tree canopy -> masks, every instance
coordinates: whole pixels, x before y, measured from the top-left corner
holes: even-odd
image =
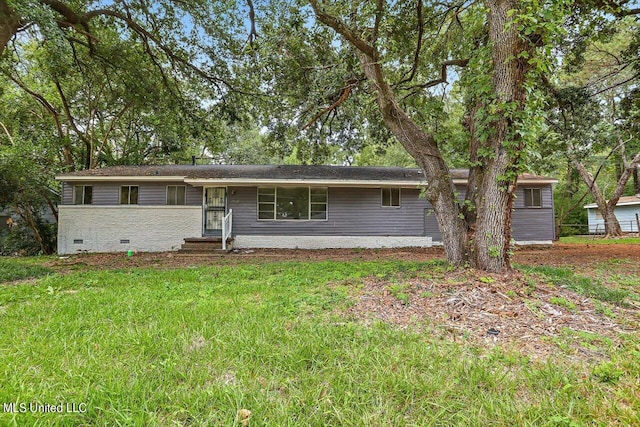
[[[630,1],[570,0],[401,1],[288,0],[211,2],[202,0],[188,2],[123,0],[115,1],[0,0],[0,78],[3,82],[2,103],[13,106],[0,113],[4,129],[0,149],[7,160],[18,147],[43,147],[50,172],[107,165],[178,162],[194,155],[225,163],[288,161],[311,163],[369,164],[396,162],[419,165],[430,179],[424,194],[435,210],[449,262],[494,271],[510,268],[511,216],[518,174],[550,169],[548,158],[563,159],[562,152],[584,159],[607,150],[625,131],[637,142],[638,10]],[[469,182],[462,202],[448,170],[454,167],[469,167]],[[634,159],[619,157],[629,171]],[[397,154],[400,146],[411,158]]]

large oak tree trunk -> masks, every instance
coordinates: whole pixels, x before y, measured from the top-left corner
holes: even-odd
[[[515,25],[510,25],[509,11],[518,9],[516,2],[509,0],[488,0],[484,3],[487,7],[489,30],[489,37],[492,53],[492,83],[494,87],[495,99],[499,117],[488,124],[490,131],[485,147],[491,154],[483,159],[481,179],[477,180],[475,239],[472,244],[473,249],[471,259],[473,267],[495,272],[510,268],[510,252],[512,213],[517,177],[517,169],[520,153],[524,147],[521,139],[517,134],[513,114],[523,109],[526,98],[525,89],[525,80],[530,67],[526,60],[517,59],[524,50],[531,55],[532,47],[528,41],[522,39]]]
[[[386,125],[425,173],[426,184],[425,195],[432,206],[439,226],[448,262],[458,266],[469,263],[479,269],[495,272],[510,268],[509,257],[509,246],[511,238],[511,214],[517,177],[518,156],[523,147],[515,129],[513,114],[523,110],[525,98],[524,83],[529,66],[527,60],[517,59],[522,51],[533,54],[530,43],[520,38],[515,25],[509,25],[508,11],[518,9],[515,0],[486,0],[489,22],[489,38],[493,53],[493,82],[495,98],[491,100],[478,100],[477,109],[491,102],[498,107],[498,118],[490,123],[471,123],[472,127],[476,125],[491,129],[489,138],[481,140],[473,138],[470,143],[471,160],[477,159],[480,166],[471,168],[467,196],[477,209],[462,209],[457,199],[452,177],[433,136],[418,126],[400,106],[393,89],[387,80],[376,46],[338,18],[327,13],[317,0],[309,0],[317,18],[343,36],[357,49],[363,71],[376,94],[379,108]],[[483,155],[479,156],[481,147]]]

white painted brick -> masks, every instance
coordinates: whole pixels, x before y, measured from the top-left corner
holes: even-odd
[[[64,206],[59,207],[58,254],[73,254],[81,251],[96,252],[118,252],[131,250],[145,252],[151,252],[175,250],[181,246],[184,238],[202,236],[202,207],[198,206]],[[129,240],[129,244],[123,244],[120,240]],[[74,243],[74,240],[82,240],[82,244]]]
[[[432,238],[425,236],[279,236],[257,235],[235,235],[233,245],[234,248],[273,248],[306,249],[345,248],[390,248],[413,247],[428,247],[432,246]]]

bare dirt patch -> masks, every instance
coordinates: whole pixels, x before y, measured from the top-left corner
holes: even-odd
[[[625,306],[602,303],[562,287],[546,283],[543,278],[517,272],[506,275],[495,275],[474,271],[451,271],[443,268],[440,273],[418,277],[368,278],[355,291],[355,303],[346,314],[365,323],[384,321],[401,328],[413,328],[440,335],[444,339],[451,339],[490,347],[497,346],[516,349],[531,357],[542,358],[560,352],[575,359],[597,359],[606,356],[607,350],[619,344],[621,332],[636,334],[640,319],[640,307],[636,300]],[[135,267],[166,269],[194,266],[223,265],[285,261],[333,261],[381,260],[426,261],[445,258],[442,248],[411,249],[351,250],[243,250],[227,254],[183,255],[172,253],[138,253],[131,257],[124,254],[84,254],[52,260],[47,267],[60,272],[88,269],[125,269]],[[640,245],[628,244],[556,244],[545,248],[524,247],[515,249],[514,263],[526,266],[566,267],[582,276],[588,276],[607,284],[607,275],[640,276]]]
[[[91,254],[81,254],[60,258],[49,262],[47,266],[60,271],[86,268],[90,269],[143,267],[174,268],[205,265],[220,265],[251,262],[294,261],[335,260],[339,261],[388,259],[412,261],[424,261],[444,258],[443,248],[404,248],[402,249],[374,249],[368,250],[350,249],[302,250],[264,249],[252,250],[244,250],[223,254],[182,255],[174,252],[156,253],[136,253],[130,257],[123,253]],[[525,247],[517,248],[514,255],[514,263],[526,265],[570,266],[578,270],[586,269],[595,264],[615,259],[628,261],[636,264],[634,271],[640,272],[640,245],[628,244],[612,245],[592,244],[555,244],[549,247]]]
[[[478,274],[471,271],[452,271],[431,279],[412,278],[404,281],[392,280],[366,279],[354,305],[348,309],[348,314],[366,324],[376,321],[382,321],[403,328],[438,334],[442,338],[488,347],[500,346],[513,349],[535,358],[542,358],[561,352],[570,358],[583,359],[595,359],[606,357],[607,350],[619,344],[619,333],[633,333],[637,330],[629,325],[628,319],[640,320],[637,310],[615,306],[609,307],[609,317],[600,312],[594,301],[568,289],[535,281],[521,274],[503,275]],[[624,323],[614,319],[627,318]]]

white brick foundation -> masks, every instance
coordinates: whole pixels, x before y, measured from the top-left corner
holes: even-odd
[[[235,235],[233,245],[234,248],[272,248],[295,249],[317,249],[340,248],[389,248],[412,247],[428,247],[432,246],[432,238],[424,236],[279,236],[257,235]]]
[[[94,252],[118,252],[131,250],[149,252],[177,250],[187,237],[197,237],[202,235],[202,206],[117,206],[61,205],[59,209],[58,254],[71,254],[83,251]]]

